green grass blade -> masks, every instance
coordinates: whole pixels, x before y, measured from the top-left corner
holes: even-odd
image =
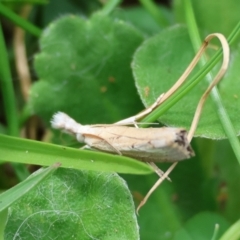
[[[7,53],[4,39],[1,27],[1,24],[0,27],[0,53],[1,51],[0,58],[0,87],[3,98],[4,106],[4,111],[6,116],[7,122],[7,126],[8,134],[12,135],[13,136],[18,136],[19,132],[18,127],[18,119],[17,115],[15,99],[13,85]],[[26,178],[29,174],[27,170],[24,165],[18,164],[14,164],[13,167],[15,172],[19,179],[20,180],[22,180]],[[1,10],[1,5],[0,8]]]
[[[0,195],[1,202],[0,203],[0,212],[6,209],[12,204],[25,194],[31,190],[33,188],[39,183],[55,171],[59,165],[60,164],[55,164],[55,165],[39,171],[34,174],[33,174],[28,178],[17,185],[6,191]]]
[[[106,2],[103,7],[101,11],[103,13],[101,14],[108,15],[123,1],[121,0],[110,0]]]
[[[5,43],[1,26],[0,27],[0,52],[1,50],[0,59],[0,80],[1,92],[3,97],[4,107],[4,111],[6,115],[8,131],[9,134],[13,136],[18,136],[18,120],[17,115],[15,98],[14,93],[12,80],[11,76],[10,67],[8,61],[8,57]],[[1,10],[1,5],[0,8]]]
[[[152,173],[153,170],[146,164],[136,160],[129,158],[121,156],[108,154],[100,152],[96,152],[84,150],[80,150],[51,144],[45,143],[29,140],[17,138],[0,135],[0,159],[5,161],[39,165],[48,166],[53,164],[57,162],[61,163],[61,167],[70,168],[91,170],[100,171],[106,171],[110,172],[113,171],[121,173],[142,174],[147,174]]]
[[[20,17],[12,11],[6,7],[2,4],[0,2],[0,14],[12,21],[14,24],[24,29],[28,32],[37,37],[39,37],[41,34],[41,30],[26,20]]]
[[[169,24],[165,17],[162,14],[157,4],[152,0],[140,0],[140,1],[143,6],[155,20],[160,26],[168,26]]]

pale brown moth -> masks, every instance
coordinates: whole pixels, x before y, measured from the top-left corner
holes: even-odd
[[[194,152],[190,145],[190,143],[198,123],[203,106],[205,101],[213,87],[217,84],[224,74],[228,66],[229,58],[229,47],[227,41],[223,35],[218,33],[208,35],[204,42],[196,55],[183,74],[170,90],[163,94],[148,108],[136,115],[113,124],[82,125],[78,123],[73,119],[63,112],[59,112],[53,115],[51,122],[53,128],[59,129],[65,132],[76,136],[77,140],[86,144],[89,148],[120,155],[128,156],[141,161],[148,162],[153,168],[156,173],[161,177],[152,188],[137,208],[137,211],[147,200],[150,195],[170,173],[179,161],[190,158],[190,157],[194,156]],[[138,121],[151,112],[160,105],[167,99],[181,86],[197,63],[207,46],[210,40],[216,36],[221,42],[223,50],[223,62],[221,67],[215,78],[202,96],[196,110],[189,133],[185,129],[181,128],[161,127],[163,128],[138,128]],[[173,162],[172,166],[164,173],[154,164],[156,162]],[[136,127],[130,127],[125,125],[133,125]]]
[[[52,123],[52,128],[60,129],[69,134],[75,135],[78,141],[87,144],[90,148],[106,152],[127,156],[146,162],[150,161],[153,162],[176,162],[194,156],[194,153],[187,139],[187,130],[180,128],[171,128],[167,127],[157,128],[139,128],[117,125],[118,124],[85,125],[81,125],[64,113],[58,112],[53,116]]]

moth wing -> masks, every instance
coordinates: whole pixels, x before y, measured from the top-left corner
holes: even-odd
[[[142,129],[130,127],[122,126],[116,126],[113,125],[109,126],[102,126],[94,127],[93,130],[94,134],[85,134],[85,143],[89,145],[92,148],[107,152],[116,154],[120,154],[134,158],[142,161],[165,162],[173,162],[183,160],[194,156],[194,153],[187,139],[187,134],[186,130],[179,128],[154,128]]]
[[[104,139],[103,137],[93,134],[86,133],[81,135],[85,136],[84,137],[84,142],[89,146],[92,148],[95,148],[101,150],[102,152],[104,147],[105,151],[114,152],[114,150],[117,154],[122,155],[120,151],[111,144],[108,140],[109,139]]]
[[[152,128],[151,131],[151,137],[146,139],[146,141],[141,141],[136,143],[132,145],[132,149],[127,151],[122,150],[122,154],[131,157],[135,158],[142,161],[155,162],[174,162],[179,161],[193,157],[195,154],[187,139],[187,132],[185,129],[177,128]]]

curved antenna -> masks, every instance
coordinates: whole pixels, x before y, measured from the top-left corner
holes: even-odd
[[[189,142],[190,142],[193,136],[200,118],[201,113],[205,102],[211,91],[214,86],[216,86],[225,73],[228,67],[229,61],[230,51],[228,43],[226,39],[223,34],[217,33],[209,34],[205,39],[198,52],[183,74],[168,92],[163,95],[159,100],[156,106],[158,106],[174,93],[183,83],[186,79],[199,60],[212,38],[217,37],[222,45],[223,53],[223,59],[221,67],[217,74],[209,86],[200,99],[194,115],[192,123],[187,137]],[[136,210],[137,214],[140,209],[146,202],[150,196],[161,183],[167,178],[170,173],[176,166],[179,162],[174,162],[156,183],[152,187],[144,198],[140,203]]]
[[[221,43],[222,45],[223,55],[223,59],[222,64],[220,69],[215,77],[212,82],[204,93],[199,101],[198,106],[197,106],[193,120],[188,134],[188,139],[189,143],[191,141],[198,124],[203,107],[205,102],[211,91],[218,83],[221,79],[225,73],[228,67],[230,55],[230,51],[228,43],[226,39],[223,35],[218,33],[213,33],[215,34],[211,34],[206,37],[205,41],[211,41],[212,38],[217,37]]]

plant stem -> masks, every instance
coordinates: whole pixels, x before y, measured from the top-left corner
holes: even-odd
[[[214,233],[211,239],[212,240],[217,240],[217,236],[219,232],[219,224],[215,224]]]
[[[123,1],[121,0],[108,0],[104,6],[101,11],[104,15],[108,15]]]
[[[160,26],[168,26],[169,24],[168,22],[161,12],[159,8],[154,2],[155,1],[149,0],[140,0],[141,3],[150,14]]]
[[[6,118],[8,127],[8,134],[12,136],[18,136],[19,132],[18,131],[18,121],[16,107],[14,92],[10,69],[7,59],[8,59],[5,43],[1,26],[0,24],[0,52],[1,50],[0,59],[0,80],[2,96],[3,96],[4,110],[6,114]]]
[[[12,136],[17,136],[19,135],[18,124],[18,119],[15,99],[13,85],[11,76],[10,67],[8,61],[7,62],[8,57],[7,53],[4,39],[2,29],[0,23],[0,52],[1,50],[0,59],[0,82],[2,97],[3,95],[4,110],[6,117],[8,129],[8,134]],[[21,164],[15,163],[14,162],[13,166],[16,173],[19,179],[20,180],[24,180],[29,174],[25,166]]]
[[[41,34],[41,30],[29,22],[24,19],[20,17],[12,11],[6,7],[2,4],[0,2],[0,14],[4,16],[10,20],[15,24],[18,26],[19,26],[24,29],[28,32],[37,37],[39,37]]]

